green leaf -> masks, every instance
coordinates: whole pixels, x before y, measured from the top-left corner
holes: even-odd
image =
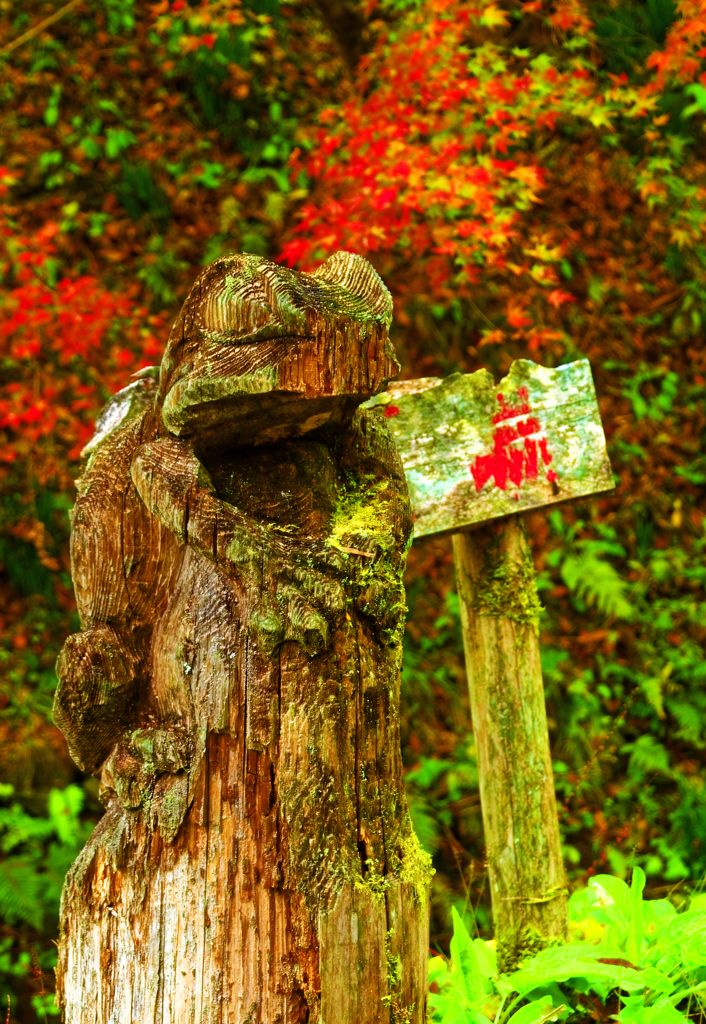
[[[441,956],[437,956],[430,959],[428,966],[428,976],[430,984],[436,983],[441,989],[447,980],[448,974],[448,962]]]
[[[80,140],[79,144],[87,159],[92,160],[96,160],[100,158],[102,151],[100,144],[93,138],[88,135]]]
[[[431,789],[438,780],[441,775],[448,771],[449,767],[449,761],[438,758],[429,758],[424,756],[420,758],[419,766],[410,770],[406,775],[405,780],[407,785],[411,784],[418,788],[425,790]]]
[[[60,840],[66,845],[71,845],[75,843],[80,829],[80,824],[78,816],[84,802],[84,793],[78,785],[69,785],[63,790],[52,788],[49,795],[48,802],[49,816]]]
[[[578,944],[564,947],[554,947],[544,950],[511,976],[515,989],[522,995],[542,986],[565,982],[572,978],[584,979],[589,982],[605,979],[614,986],[630,991],[640,990],[645,987],[641,971],[633,970],[620,965],[599,963],[598,959],[606,954],[600,948],[590,944]]]
[[[44,115],[44,121],[48,126],[52,126],[57,123],[59,115],[59,106],[62,89],[62,85],[53,85]]]
[[[89,237],[100,237],[103,233],[106,223],[112,219],[110,214],[97,212],[92,212],[88,214],[89,225],[88,232]]]
[[[482,976],[486,979],[496,979],[498,974],[497,967],[497,961],[495,951],[491,948],[481,938],[475,938],[473,943],[478,959],[479,968]]]
[[[138,141],[136,136],[129,130],[120,128],[108,127],[106,133],[105,153],[107,158],[111,160],[116,159],[123,152]]]
[[[677,912],[673,904],[667,899],[651,899],[643,902],[644,923],[645,927],[645,934],[658,935],[675,915]],[[662,863],[660,858],[655,858],[658,862],[660,866],[659,871],[661,874],[661,867]]]
[[[697,940],[703,943],[706,939],[706,909],[699,909],[676,915],[663,930],[659,938],[659,943],[662,948],[674,947]]]
[[[679,116],[683,119],[689,118],[696,112],[706,113],[706,87],[698,83],[690,83],[684,87],[684,92],[693,95],[696,102],[686,107]]]
[[[116,103],[113,101],[105,99],[98,100],[96,105],[99,110],[112,113],[121,120],[123,120],[123,115]]]
[[[38,166],[40,171],[44,172],[53,167],[61,165],[63,161],[63,154],[58,150],[56,151],[48,151],[41,154],[38,159]]]
[[[636,1006],[628,1013],[621,1009],[620,1021],[626,1024],[690,1024],[689,1019],[674,1008],[668,997],[663,997],[650,1006]]]
[[[409,812],[414,830],[426,852],[433,855],[439,847],[441,839],[440,829],[438,820],[426,801],[411,794],[409,798]]]
[[[463,1008],[457,1003],[451,1003],[443,1016],[441,1024],[493,1024],[487,1017],[474,1011],[470,1011]]]
[[[626,947],[626,957],[633,964],[639,964],[643,943],[644,931],[642,894],[644,889],[646,879],[644,871],[636,865],[633,870],[628,903],[629,909],[629,923]]]
[[[624,881],[611,875],[598,874],[589,881],[589,888],[594,889],[602,903],[613,903],[620,913],[627,924],[629,909],[630,889]]]
[[[605,283],[600,277],[593,276],[589,279],[588,288],[588,292],[590,300],[597,305],[602,305],[604,300],[604,295],[607,289],[607,285]]]
[[[470,1003],[478,1003],[482,1001],[484,994],[484,987],[476,950],[468,932],[457,910],[452,907],[453,935],[450,944],[451,959],[455,970],[459,972],[461,981],[460,985]]]
[[[193,180],[195,184],[200,184],[207,188],[214,189],[218,188],[221,184],[221,176],[225,168],[223,164],[215,162],[204,162],[201,171],[193,176]]]
[[[557,1021],[561,1015],[567,1008],[564,1004],[557,1007],[547,1003],[547,999],[540,999],[532,1002],[523,1007],[511,1016],[506,1024],[546,1024],[549,1022]]]

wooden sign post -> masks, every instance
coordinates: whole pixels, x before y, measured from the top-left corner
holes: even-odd
[[[413,511],[415,537],[452,534],[479,776],[481,801],[498,957],[501,969],[510,967],[523,953],[564,936],[566,929],[566,897],[539,651],[538,628],[540,605],[534,580],[534,567],[521,512],[614,488],[589,362],[582,360],[550,370],[520,359],[497,387],[488,371],[401,382],[366,403],[366,408],[383,406],[405,468]]]

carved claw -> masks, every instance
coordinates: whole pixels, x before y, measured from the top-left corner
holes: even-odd
[[[131,477],[143,501],[161,522],[200,553],[222,567],[235,569],[245,584],[245,593],[256,595],[257,605],[248,616],[248,627],[261,648],[269,653],[280,643],[291,639],[313,655],[328,644],[329,624],[317,607],[325,608],[329,613],[341,612],[346,604],[341,583],[315,568],[340,559],[333,551],[313,542],[275,534],[265,526],[218,498],[208,473],[186,442],[171,437],[143,445],[132,460]],[[277,580],[276,592],[269,597],[262,589],[265,575]]]
[[[101,776],[100,799],[107,805],[113,792],[125,809],[135,810],[146,805],[159,826],[164,840],[172,841],[186,812],[188,784],[187,772],[193,756],[193,741],[188,733],[176,727],[141,728],[124,734],[103,768]]]
[[[66,640],[57,660],[56,669],[59,682],[54,698],[53,715],[56,724],[66,737],[72,758],[81,769],[92,774],[97,773],[133,714],[135,691],[138,678],[139,658],[129,638],[108,625],[101,625],[73,635]]]

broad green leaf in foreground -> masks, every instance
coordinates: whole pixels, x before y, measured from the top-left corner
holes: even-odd
[[[540,999],[532,1002],[523,1007],[511,1016],[507,1024],[547,1024],[558,1020],[567,1007],[563,1004],[558,1007],[555,1007],[547,1003],[546,999]]]

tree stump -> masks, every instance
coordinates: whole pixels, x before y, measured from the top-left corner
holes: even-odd
[[[413,832],[403,790],[399,736],[399,673],[405,602],[401,576],[411,533],[410,507],[402,464],[386,429],[383,409],[361,411],[359,403],[382,390],[399,369],[388,339],[392,300],[375,271],[360,257],[339,252],[313,274],[297,274],[255,256],[225,256],[200,273],[173,328],[160,370],[145,370],[105,408],[90,445],[72,516],[72,565],[82,631],[67,640],[58,659],[54,716],[79,767],[99,776],[106,813],[67,877],[62,897],[56,996],[68,1024],[424,1024],[430,865]]]

